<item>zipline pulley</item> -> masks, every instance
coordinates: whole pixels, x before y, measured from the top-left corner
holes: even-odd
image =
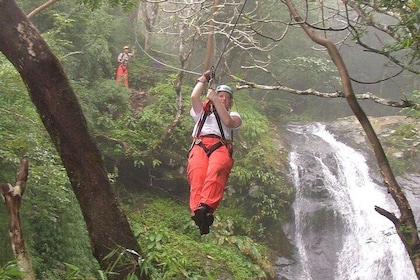
[[[210,70],[211,74],[210,72],[210,79],[208,83],[208,88],[210,89],[214,89],[216,88],[214,86],[216,81],[215,76],[216,78],[215,72],[215,68],[213,65]]]

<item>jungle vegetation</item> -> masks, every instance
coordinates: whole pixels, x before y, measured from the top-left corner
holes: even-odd
[[[259,41],[249,38],[249,45],[230,45],[223,51],[228,39],[246,42],[229,36],[234,24],[217,25],[212,61],[205,61],[211,18],[212,0],[196,6],[197,17],[186,17],[187,9],[175,14],[176,3],[162,7],[158,3],[119,1],[75,1],[61,0],[32,15],[30,19],[59,60],[78,98],[90,132],[102,155],[109,180],[127,216],[131,227],[142,249],[141,270],[154,279],[216,279],[222,277],[238,279],[268,279],[274,275],[272,264],[279,253],[290,254],[290,250],[281,229],[281,222],[286,219],[293,194],[285,173],[286,150],[282,149],[279,126],[290,121],[328,120],[351,114],[342,98],[326,99],[296,94],[295,89],[317,89],[325,94],[340,87],[337,71],[326,54],[313,48],[302,32],[293,25],[288,26],[288,37],[277,48],[278,24],[289,20],[289,11],[277,1],[269,1],[263,6],[247,5],[235,30],[246,30],[253,17],[265,18],[252,24]],[[109,276],[93,257],[86,224],[61,159],[51,140],[19,74],[5,56],[0,56],[0,134],[3,144],[0,148],[0,182],[14,182],[20,159],[28,157],[30,164],[28,186],[22,200],[20,212],[25,240],[37,279],[72,279],[105,278]],[[186,155],[189,148],[192,122],[189,116],[189,95],[195,79],[207,67],[218,63],[219,58],[221,63],[216,73],[219,81],[235,86],[235,108],[242,116],[244,124],[235,140],[235,164],[224,201],[218,211],[211,235],[200,238],[189,216],[187,208],[188,186],[184,172]],[[417,41],[410,36],[418,26],[419,2],[411,1],[404,6],[401,1],[385,1],[382,8],[386,10],[399,9],[401,16],[398,27],[405,32],[393,31],[395,40],[374,51],[401,66],[404,72],[391,81],[396,87],[355,86],[362,93],[371,92],[391,100],[407,99],[417,104],[402,109],[365,102],[362,106],[372,115],[405,114],[418,117],[418,78],[416,64],[419,55]],[[2,249],[0,259],[0,278],[15,279],[21,277],[14,263],[8,230],[6,209],[2,207],[0,212]],[[115,84],[116,56],[126,44],[136,49],[136,55],[130,61],[130,90]],[[227,8],[214,15],[217,22],[227,19],[236,20],[243,3],[239,1],[223,2]],[[343,45],[351,69],[365,69],[369,63],[356,64],[360,50]],[[109,256],[127,265],[138,263],[122,248],[116,248]],[[16,1],[25,14],[33,12],[43,1]],[[365,78],[375,80],[377,76],[389,76],[385,65],[371,70]],[[363,39],[369,30],[358,26],[352,35],[354,40],[367,44]],[[400,133],[405,136],[414,127],[402,126]],[[270,18],[272,9],[282,15],[274,21]],[[165,15],[162,8],[172,8],[173,12]],[[414,51],[409,55],[400,53],[407,48]],[[362,1],[353,1],[352,5],[363,5]],[[261,89],[267,84],[269,90]]]

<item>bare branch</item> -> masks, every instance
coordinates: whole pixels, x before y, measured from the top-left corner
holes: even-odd
[[[380,214],[389,219],[393,224],[397,226],[399,222],[397,216],[396,218],[395,214],[388,211],[378,206],[375,206],[375,211],[376,211]]]
[[[54,3],[60,1],[58,0],[48,0],[48,1],[33,10],[27,15],[28,19],[30,19],[37,14],[43,10],[46,9],[50,6],[54,4]]]
[[[257,88],[257,89],[277,91],[283,91],[294,94],[299,95],[309,95],[321,97],[326,98],[345,98],[345,94],[341,91],[329,92],[321,92],[311,88],[304,90],[300,90],[292,88],[282,85],[271,86],[267,85],[262,85],[252,82],[247,81],[233,75],[228,75],[237,82],[236,89],[240,90],[241,89]],[[382,98],[375,95],[369,92],[363,93],[355,94],[355,97],[360,100],[364,99],[373,101],[374,102],[383,105],[400,108],[412,108],[417,109],[419,105],[414,102],[407,100],[398,101],[394,101]],[[267,70],[264,71],[268,72]]]
[[[397,7],[392,9],[388,7],[380,6],[379,2],[373,1],[374,2],[365,1],[361,4],[351,0],[348,4],[358,16],[358,20],[354,20],[354,24],[350,26],[356,41],[360,46],[364,47],[367,51],[381,55],[385,57],[403,69],[416,74],[420,74],[420,70],[417,63],[412,59],[417,55],[415,53],[419,51],[419,42],[417,38],[418,34],[418,27],[411,27],[404,18],[408,18],[406,14],[411,12]],[[358,30],[363,26],[372,28],[378,31],[383,35],[389,36],[393,42],[381,44],[380,48],[372,46],[362,40],[363,33]],[[402,41],[410,38],[412,43],[410,47],[405,47]],[[407,57],[413,57],[406,60],[401,54],[395,54],[399,51],[404,51]]]

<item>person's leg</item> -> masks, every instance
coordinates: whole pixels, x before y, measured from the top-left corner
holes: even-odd
[[[128,82],[128,67],[126,66],[124,66],[123,78],[125,87],[127,88],[129,87]]]
[[[209,158],[209,162],[200,198],[200,205],[196,213],[199,223],[195,222],[199,226],[201,235],[210,233],[209,227],[213,224],[214,220],[213,214],[219,205],[223,197],[224,191],[231,169],[233,165],[233,161],[226,146],[221,146],[212,153]]]
[[[200,229],[200,234],[209,234],[209,225],[212,225],[214,218],[213,214],[223,197],[224,189],[233,164],[233,160],[230,155],[228,148],[226,146],[222,146],[217,149],[208,157],[204,149],[198,145],[194,145],[190,153],[187,170],[191,188],[190,191],[190,208],[193,220]],[[219,139],[209,138],[204,138],[202,143],[209,149],[215,144],[219,142]]]
[[[231,170],[233,166],[233,161],[226,146],[222,146],[211,154],[208,165],[206,177],[201,194],[200,204],[201,203],[208,205],[211,209],[212,214],[217,208],[222,200],[226,184]]]
[[[121,81],[121,77],[123,73],[121,66],[118,66],[116,76],[116,82],[119,87]]]
[[[194,212],[198,209],[200,201],[202,187],[205,180],[206,172],[207,172],[208,158],[206,154],[202,148],[198,145],[194,145],[191,150],[189,154],[187,170],[188,180],[190,184],[190,200],[189,204],[191,215],[194,215]]]

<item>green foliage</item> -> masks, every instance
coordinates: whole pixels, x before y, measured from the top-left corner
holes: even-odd
[[[420,119],[420,90],[414,90],[412,94],[412,101],[416,104],[418,104],[414,107],[409,108],[405,108],[401,111],[407,114],[409,116],[415,119]]]
[[[278,132],[276,127],[269,127],[269,123],[268,119],[251,106],[252,102],[249,96],[241,92],[236,100],[239,111],[243,120],[243,125],[239,132],[241,136],[236,138],[234,157],[236,159],[234,167],[229,180],[229,186],[234,189],[236,193],[232,198],[236,203],[241,204],[246,203],[252,206],[249,213],[252,220],[257,222],[268,217],[275,219],[280,219],[280,212],[289,205],[288,201],[290,200],[292,192],[292,188],[285,183],[284,174],[281,173],[280,164],[282,156],[284,157],[274,139],[274,135]],[[242,139],[239,145],[238,138]],[[259,235],[264,234],[260,232]]]
[[[124,10],[128,11],[131,8],[136,4],[136,2],[132,0],[77,0],[78,3],[81,3],[86,5],[91,8],[90,9],[94,10],[97,9],[103,5],[104,3],[108,3],[112,5],[113,6],[120,6],[125,9]]]
[[[389,161],[394,173],[398,175],[406,173],[417,173],[419,170],[417,163],[420,158],[420,154],[416,146],[420,139],[418,130],[415,123],[401,123],[389,137],[385,137],[381,142],[382,142]]]
[[[267,257],[264,255],[265,249],[248,237],[239,236],[234,234],[234,229],[241,220],[247,220],[238,213],[230,212],[222,206],[220,207],[221,213],[226,211],[230,214],[226,216],[216,216],[215,224],[211,228],[211,233],[200,238],[198,229],[191,220],[187,209],[187,205],[176,203],[170,198],[160,197],[150,193],[141,192],[136,194],[132,194],[131,200],[125,206],[130,216],[132,227],[143,247],[145,256],[142,260],[141,265],[144,270],[151,275],[152,279],[217,279],[221,275],[231,275],[231,279],[263,279],[265,275],[262,266]]]
[[[124,87],[118,87],[114,81],[110,80],[100,80],[94,82],[92,86],[88,86],[84,83],[74,83],[74,88],[77,93],[85,115],[90,127],[95,130],[104,132],[111,131],[118,128],[120,124],[120,119],[125,120],[130,114],[130,109],[128,99],[130,91]]]
[[[103,271],[99,270],[98,272],[99,276],[99,278],[94,278],[88,274],[84,273],[78,266],[72,264],[66,263],[64,263],[67,268],[68,272],[67,273],[63,279],[70,280],[81,280],[92,279],[96,279],[107,280],[106,275]]]
[[[93,82],[105,78],[115,78],[115,74],[117,63],[117,57],[124,45],[128,45],[134,41],[134,29],[129,19],[121,9],[116,4],[127,3],[125,7],[129,7],[129,1],[82,1],[91,4],[96,7],[91,10],[88,6],[78,5],[73,1],[66,0],[55,3],[41,14],[37,15],[33,20],[35,24],[41,31],[44,38],[59,58],[67,75],[73,80]]]
[[[382,47],[380,51],[386,54],[391,54],[403,50],[408,50],[412,53],[406,56],[408,64],[417,65],[420,58],[419,45],[420,44],[419,37],[420,2],[419,0],[411,0],[407,1],[395,0],[385,0],[381,1],[375,2],[375,9],[370,9],[363,10],[369,18],[377,20],[386,18],[385,15],[397,14],[397,17],[392,16],[392,23],[387,29],[390,34],[392,34],[392,40],[388,40]],[[356,1],[359,2],[363,5],[363,1],[361,0]]]
[[[8,221],[8,212],[4,203],[0,208],[0,221],[4,221],[0,224],[0,248],[3,248],[0,252],[0,266],[4,265],[9,262],[9,261],[14,259],[14,255],[12,249],[10,236],[9,238],[9,229],[7,221]]]
[[[25,278],[25,274],[20,271],[18,266],[17,265],[16,261],[11,261],[0,267],[0,279],[5,280],[10,280],[23,279]]]
[[[414,140],[417,136],[418,131],[416,129],[414,124],[406,123],[402,124],[396,129],[396,130],[394,134],[395,136],[400,137],[403,139],[409,139]]]
[[[128,269],[130,272],[124,280],[134,280],[138,279],[135,272],[137,268],[138,264],[142,264],[141,256],[138,255],[138,253],[132,250],[126,249],[122,247],[118,247],[118,248],[110,252],[104,259],[112,262],[111,263],[105,272],[106,275],[112,275],[114,270]]]
[[[34,233],[26,237],[29,246],[37,254],[32,254],[32,262],[36,270],[38,277],[42,279],[58,279],[63,276],[64,262],[72,263],[79,266],[84,272],[92,272],[97,266],[91,252],[85,224],[76,200],[73,193],[69,187],[68,183],[60,186],[60,182],[54,182],[51,177],[45,175],[37,178],[40,184],[35,184],[31,182],[31,187],[26,194],[28,202],[23,205],[22,214],[25,218],[24,226],[25,232],[30,232]],[[31,169],[31,174],[37,174],[37,170],[32,170],[34,166]],[[63,172],[63,180],[67,180]],[[57,169],[56,173],[61,173]]]
[[[145,165],[156,167],[171,161],[183,161],[190,139],[189,133],[190,120],[184,121],[187,117],[183,116],[181,121],[173,128],[169,135],[167,131],[171,125],[178,110],[175,96],[171,84],[158,84],[148,92],[148,106],[141,110],[132,109],[129,101],[132,97],[136,99],[136,95],[131,95],[128,89],[116,86],[114,81],[99,81],[93,89],[82,83],[76,84],[76,88],[89,123],[89,125],[96,135],[102,150],[105,154],[113,158],[123,158],[126,152],[139,166]],[[178,150],[171,149],[175,145],[181,147],[185,150],[185,154],[180,154]],[[121,143],[126,144],[124,148]]]

